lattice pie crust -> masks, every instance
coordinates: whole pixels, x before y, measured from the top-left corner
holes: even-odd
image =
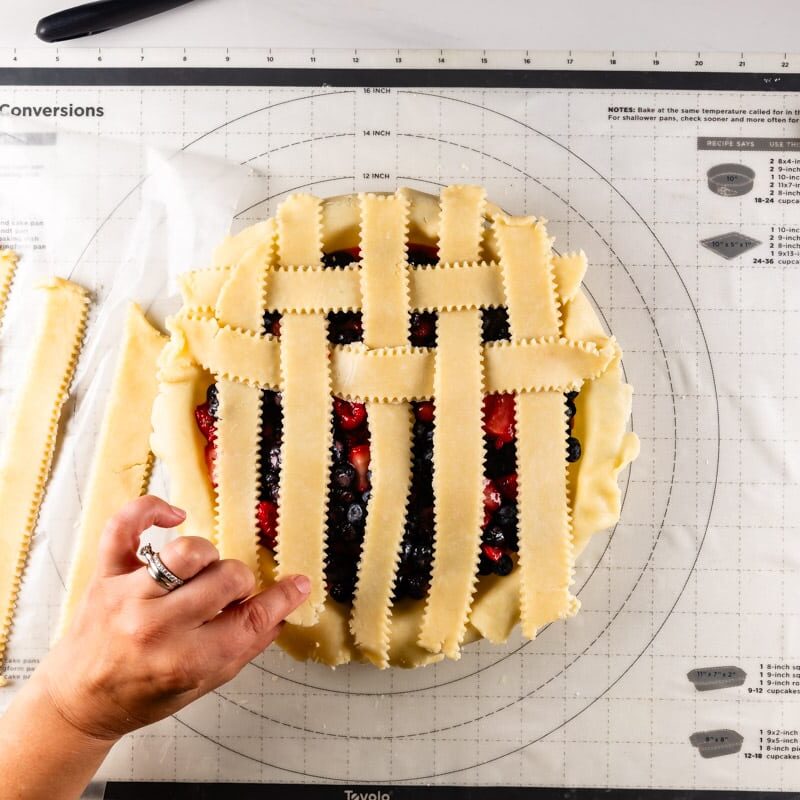
[[[352,660],[409,667],[457,657],[463,644],[482,638],[503,643],[519,621],[528,639],[549,622],[573,615],[580,605],[570,592],[576,557],[592,534],[616,522],[621,507],[616,475],[638,452],[638,439],[626,430],[633,390],[622,381],[619,346],[607,336],[580,287],[586,265],[584,254],[555,255],[542,219],[508,216],[487,201],[480,187],[451,186],[438,198],[403,188],[392,195],[363,194],[321,200],[307,195],[290,196],[275,215],[226,240],[217,250],[213,267],[182,276],[183,307],[168,323],[170,338],[159,359],[158,394],[153,409],[152,449],[169,469],[172,501],[189,512],[182,533],[211,537],[224,557],[239,557],[252,567],[264,585],[294,572],[309,575],[313,589],[307,602],[292,615],[278,643],[293,656],[335,666]],[[372,487],[353,607],[328,598],[324,578],[326,515],[332,429],[332,396],[367,404],[371,445]],[[506,577],[477,575],[483,513],[483,397],[493,392],[516,395],[519,549],[514,571]],[[410,476],[411,401],[434,399],[436,408],[434,440],[435,551],[430,589],[426,600],[392,602]],[[258,543],[259,443],[262,389],[283,393],[283,433],[278,536],[275,556]],[[205,467],[203,438],[193,419],[210,383],[216,383],[219,400],[214,488]],[[364,343],[334,346],[327,340],[327,313],[340,310],[362,310]],[[436,348],[412,347],[408,339],[409,311],[438,312]],[[507,306],[512,340],[482,344],[480,308]],[[567,465],[564,393],[580,389],[575,433],[584,447],[581,460]],[[408,265],[407,244],[438,246],[439,265],[419,269]],[[360,247],[361,262],[342,269],[323,269],[323,253]],[[262,331],[264,311],[282,312],[280,339]]]

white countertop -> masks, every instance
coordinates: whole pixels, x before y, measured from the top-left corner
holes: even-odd
[[[492,3],[472,0],[292,0],[197,0],[187,6],[120,29],[60,46],[127,46],[372,47],[428,47],[553,50],[588,50],[783,51],[796,50],[797,32],[800,28],[800,5],[786,0],[763,0],[755,5],[744,0],[673,0],[667,4],[648,0],[574,0],[546,3],[535,0],[508,0]],[[38,18],[76,3],[65,0],[3,0],[0,46],[29,47],[39,44],[33,33]]]

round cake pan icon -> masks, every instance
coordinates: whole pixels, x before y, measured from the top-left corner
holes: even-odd
[[[725,163],[717,165],[708,170],[707,175],[709,188],[715,193],[724,197],[733,197],[745,195],[753,188],[755,173],[752,169],[742,164]]]

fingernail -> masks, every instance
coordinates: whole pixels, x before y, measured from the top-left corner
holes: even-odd
[[[297,589],[301,594],[306,595],[310,593],[311,587],[311,583],[308,577],[301,575],[297,575],[292,578],[294,584]]]
[[[186,518],[186,512],[182,509],[173,505],[170,505],[170,508],[175,515],[181,518]]]

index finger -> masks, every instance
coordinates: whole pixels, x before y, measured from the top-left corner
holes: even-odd
[[[307,599],[310,589],[310,581],[303,575],[287,578],[271,586],[242,603],[229,607],[197,630],[205,654],[212,667],[234,675],[251,659],[261,652],[278,636],[282,621]]]
[[[145,530],[154,525],[165,528],[172,528],[184,521],[186,514],[154,495],[145,495],[127,503],[109,520],[105,527],[99,543],[97,570],[100,575],[107,576],[126,574],[140,568],[141,563],[136,556],[140,536]]]

